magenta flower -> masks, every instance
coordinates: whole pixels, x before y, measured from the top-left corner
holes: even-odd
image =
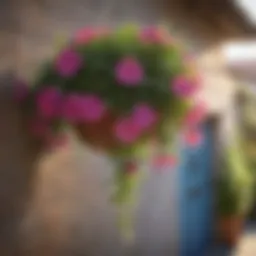
[[[137,86],[143,81],[144,76],[144,72],[143,68],[139,62],[134,58],[130,57],[125,57],[127,58],[122,59],[117,65],[115,69],[115,75],[118,82],[123,85],[132,87]]]
[[[157,120],[157,114],[155,110],[148,105],[143,103],[136,105],[133,112],[131,116],[122,119],[117,122],[114,128],[114,131],[117,138],[121,141],[125,143],[132,143],[136,141],[146,129],[150,128]]]
[[[22,102],[28,97],[29,93],[29,87],[27,83],[23,81],[19,80],[15,82],[14,87],[13,96],[15,101],[20,103],[21,102]]]
[[[73,94],[68,96],[64,103],[63,108],[63,114],[65,119],[72,123],[84,122],[95,122],[99,121],[102,117],[106,110],[106,107],[102,100],[98,97],[94,95],[83,95]]]
[[[141,40],[142,41],[148,43],[159,43],[159,44],[167,42],[167,38],[165,38],[162,32],[162,31],[158,30],[160,29],[156,27],[149,27],[142,29],[139,36]]]
[[[142,129],[137,125],[136,124],[132,118],[124,118],[119,120],[118,120],[115,126],[114,127],[114,131],[116,138],[120,140],[123,144],[124,143],[130,144],[134,142],[140,137]]]
[[[132,117],[135,123],[142,129],[146,129],[152,126],[157,120],[157,113],[151,106],[141,103],[143,104],[137,104],[139,105],[135,106],[134,111],[132,115]]]
[[[95,95],[84,95],[81,104],[82,110],[82,116],[84,120],[84,121],[91,122],[95,122],[99,121],[102,117],[106,110],[106,107],[102,100],[97,96]]]
[[[178,159],[174,156],[170,155],[162,155],[157,157],[153,160],[153,164],[154,168],[159,169],[159,168],[161,169],[167,167],[173,168],[173,167],[177,166]]]
[[[56,72],[57,70],[58,74],[64,77],[71,77],[77,74],[77,73],[80,69],[82,66],[83,62],[82,58],[78,53],[71,49],[67,49],[63,51],[62,51],[57,58],[55,64]]]
[[[196,83],[190,80],[183,76],[180,76],[176,78],[175,77],[174,81],[171,81],[170,88],[177,96],[184,97],[189,97],[193,95],[196,91],[197,90],[197,86]]]
[[[61,113],[62,95],[60,91],[57,88],[53,87],[47,87],[43,89],[42,89],[37,96],[36,102],[38,111],[41,117],[47,119],[56,118],[54,117],[59,117],[60,113]]]
[[[185,143],[189,146],[193,147],[197,147],[199,145],[203,142],[203,136],[201,132],[197,129],[190,129],[186,131],[184,135]]]
[[[75,34],[74,40],[76,44],[85,44],[89,42],[95,38],[96,36],[97,35],[95,30],[91,28],[84,28],[80,30]]]
[[[84,28],[78,31],[75,36],[74,39],[75,44],[85,44],[92,41],[100,36],[108,35],[109,31],[108,29],[104,28],[90,28],[86,27],[88,28]]]
[[[192,106],[194,107],[190,110],[185,118],[185,125],[192,127],[199,125],[204,119],[207,113],[206,106],[203,104],[198,104],[194,106]]]

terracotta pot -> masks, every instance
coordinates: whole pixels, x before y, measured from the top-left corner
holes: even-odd
[[[126,145],[123,144],[114,136],[113,129],[117,119],[114,115],[110,114],[106,114],[99,122],[93,123],[88,123],[80,124],[76,126],[76,129],[81,139],[93,146],[93,147],[98,149],[101,150],[119,149]],[[147,131],[146,132],[143,136],[145,135],[154,133],[155,127],[153,126]]]
[[[115,122],[116,118],[110,114],[106,114],[99,122],[94,123],[78,124],[76,128],[79,135],[80,135],[81,139],[95,147],[99,149],[109,149],[114,148],[119,144],[120,144],[117,140],[113,135],[113,126]]]
[[[243,229],[244,219],[242,216],[228,216],[226,217],[220,217],[218,223],[218,237],[220,241],[230,246],[234,246],[237,244]]]

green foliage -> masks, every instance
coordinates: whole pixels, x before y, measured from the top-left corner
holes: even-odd
[[[240,96],[242,100],[240,104],[240,117],[239,124],[242,137],[243,148],[245,156],[249,164],[249,169],[251,173],[252,177],[253,185],[253,192],[254,190],[253,197],[254,205],[252,208],[256,209],[256,152],[256,128],[255,115],[254,113],[256,100],[255,93],[250,89],[252,88],[243,86],[240,89]],[[255,213],[252,213],[254,218]]]
[[[55,85],[59,87],[63,94],[75,93],[84,94],[94,94],[101,98],[108,106],[108,111],[118,118],[126,116],[132,112],[135,105],[139,103],[145,103],[149,105],[161,114],[160,119],[155,132],[159,136],[160,140],[166,141],[167,135],[171,129],[175,133],[180,126],[180,122],[191,105],[190,99],[182,99],[173,93],[170,88],[172,80],[180,75],[185,76],[192,80],[195,78],[193,72],[189,70],[188,66],[184,59],[183,55],[176,44],[164,39],[161,43],[146,43],[141,40],[139,34],[141,30],[136,26],[131,25],[120,28],[106,36],[100,36],[82,45],[69,42],[63,49],[72,49],[78,53],[82,57],[84,64],[78,73],[74,76],[69,78],[61,77],[55,69],[54,63],[54,59],[43,65],[41,72],[35,82],[34,88],[35,92],[42,87]],[[136,59],[144,69],[144,80],[137,86],[132,88],[124,86],[118,82],[115,76],[115,69],[118,62],[126,57],[131,57]],[[163,37],[164,38],[169,36],[166,30],[162,29]],[[148,134],[142,140],[146,139],[152,134]],[[128,148],[129,152],[134,148]],[[32,109],[36,108],[31,104]]]
[[[116,31],[112,36],[99,38],[94,40],[90,43],[75,48],[83,57],[85,64],[84,68],[74,77],[70,79],[62,78],[55,72],[53,66],[46,65],[42,70],[42,74],[37,82],[37,86],[42,86],[56,84],[60,85],[64,92],[71,92],[75,91],[79,92],[94,93],[102,97],[116,113],[117,110],[120,114],[129,112],[137,102],[145,102],[166,113],[167,110],[179,108],[180,101],[177,102],[174,97],[170,97],[170,84],[171,78],[184,73],[185,69],[185,65],[179,52],[175,46],[159,44],[142,44],[138,38],[136,27],[126,27]],[[141,85],[132,89],[123,86],[120,86],[113,75],[115,67],[119,60],[127,56],[134,57],[139,60],[145,70],[146,76]]]
[[[248,214],[252,204],[253,188],[253,183],[251,174],[246,161],[244,157],[244,153],[241,149],[238,144],[237,144],[229,148],[228,149],[224,158],[222,168],[218,182],[217,193],[217,208],[218,214],[222,216],[239,215],[243,216]]]

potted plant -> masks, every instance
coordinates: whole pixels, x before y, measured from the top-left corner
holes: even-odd
[[[221,173],[218,181],[217,192],[217,203],[218,225],[218,235],[220,241],[233,247],[237,243],[241,233],[245,219],[249,212],[252,204],[253,188],[252,186],[253,184],[249,170],[238,145],[228,148],[223,164],[223,169]]]
[[[31,132],[39,139],[48,142],[53,139],[57,139],[62,132],[64,127],[72,127],[83,142],[109,155],[114,161],[116,165],[115,179],[116,191],[113,198],[120,204],[126,203],[131,200],[132,191],[140,161],[150,142],[154,141],[163,148],[161,154],[166,154],[166,145],[173,142],[176,134],[183,130],[187,141],[193,145],[200,137],[198,126],[205,114],[201,107],[196,104],[196,94],[201,84],[193,62],[181,49],[165,29],[153,27],[140,28],[136,26],[129,26],[114,30],[95,28],[86,28],[78,31],[54,57],[43,68],[41,73],[29,87],[21,83],[17,86],[16,97],[21,101],[21,107],[26,108]],[[164,163],[168,162],[165,155],[160,160]]]
[[[240,91],[238,95],[240,100],[239,100],[238,104],[240,111],[239,120],[239,124],[241,132],[242,145],[245,156],[249,164],[250,171],[252,176],[253,188],[254,193],[253,194],[253,201],[250,213],[249,214],[249,218],[254,221],[256,218],[256,132],[255,134],[256,128],[255,117],[253,111],[255,108],[255,96],[250,87],[243,87],[238,91]]]

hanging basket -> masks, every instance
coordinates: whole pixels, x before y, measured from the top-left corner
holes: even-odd
[[[40,137],[49,136],[49,132],[55,134],[64,126],[68,125],[73,127],[84,141],[108,153],[116,152],[121,149],[128,150],[153,138],[164,142],[170,130],[179,131],[184,125],[183,120],[195,101],[193,97],[200,87],[198,77],[189,60],[179,48],[179,44],[175,43],[166,30],[159,28],[153,28],[123,27],[123,28],[111,31],[105,29],[89,28],[79,31],[58,53],[52,60],[44,65],[40,74],[24,102],[29,111],[33,128],[41,126],[40,133],[37,128],[35,134]],[[25,92],[19,89],[19,97],[26,97]]]
[[[123,143],[114,136],[113,132],[113,128],[118,121],[118,118],[113,115],[109,114],[106,114],[99,122],[90,124],[86,123],[82,123],[77,125],[75,128],[79,136],[84,142],[89,144],[93,147],[99,150],[106,152],[114,152],[118,150],[122,149],[126,147],[125,143]],[[155,126],[151,126],[144,135],[154,134],[154,132]]]
[[[106,151],[118,146],[120,143],[114,136],[112,132],[113,126],[115,122],[116,118],[112,115],[110,114],[106,114],[100,121],[94,124],[90,124],[84,123],[76,125],[76,129],[83,141],[87,142],[97,149],[104,150]]]
[[[153,140],[165,145],[172,142],[171,134],[175,135],[182,129],[188,132],[190,140],[195,142],[197,127],[202,119],[202,111],[195,104],[195,96],[200,87],[200,81],[191,60],[181,51],[179,43],[175,42],[166,29],[154,27],[141,28],[134,26],[129,26],[114,30],[94,28],[87,28],[77,32],[56,55],[53,59],[46,63],[31,87],[20,81],[15,88],[15,98],[27,110],[29,121],[29,130],[39,139],[48,142],[57,138],[65,126],[72,127],[77,133],[82,141],[118,160],[117,177],[118,193],[123,195],[118,197],[125,201],[131,189],[131,177],[138,168],[130,168],[139,157],[139,150]]]

